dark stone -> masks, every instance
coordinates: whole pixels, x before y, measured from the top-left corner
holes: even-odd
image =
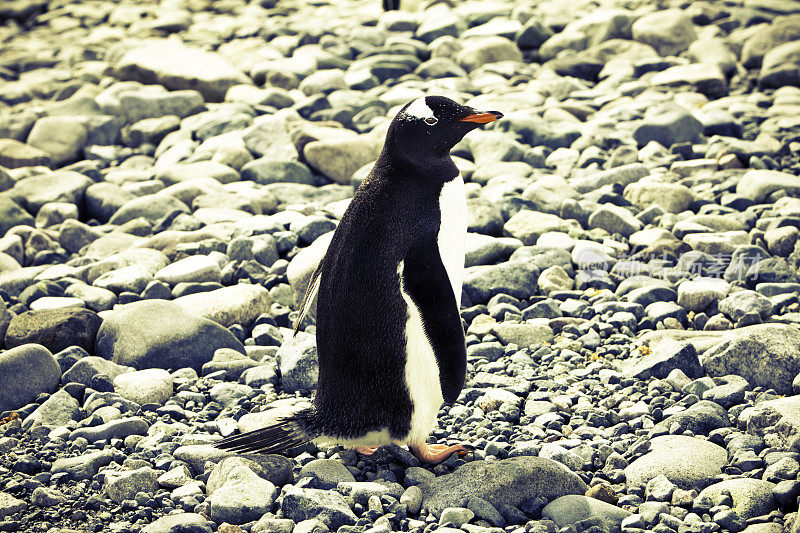
[[[71,346],[77,346],[89,352],[93,350],[96,336],[102,321],[96,313],[87,309],[75,308],[65,308],[29,311],[16,316],[12,320],[6,333],[5,343],[7,347],[14,347],[30,343],[39,344],[46,347],[52,352],[60,352]]]

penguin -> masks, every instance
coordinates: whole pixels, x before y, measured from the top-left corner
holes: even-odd
[[[457,400],[466,378],[466,346],[459,311],[464,266],[467,208],[463,179],[449,153],[467,132],[503,117],[498,111],[480,112],[442,96],[424,96],[405,104],[390,123],[383,148],[371,172],[355,193],[334,234],[327,251],[312,277],[300,309],[295,332],[316,298],[316,333],[319,364],[318,384],[311,406],[281,417],[264,428],[217,441],[218,448],[247,453],[278,453],[308,442],[340,444],[368,455],[380,446],[392,443],[405,444],[420,461],[437,464],[455,453],[464,454],[471,450],[467,445],[427,445],[441,405]]]

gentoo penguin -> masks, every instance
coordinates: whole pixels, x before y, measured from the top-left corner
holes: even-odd
[[[496,111],[480,112],[439,95],[417,98],[404,106],[390,124],[382,151],[372,170],[353,197],[310,284],[297,323],[302,321],[313,299],[317,298],[316,332],[319,363],[318,385],[312,406],[283,417],[267,427],[219,441],[215,446],[240,452],[275,453],[309,442],[341,444],[369,454],[369,448],[394,442],[406,445],[419,460],[431,463],[441,462],[453,453],[468,451],[467,446],[430,446],[425,443],[443,402],[455,402],[463,386],[466,372],[465,342],[459,312],[465,251],[467,209],[463,180],[449,152],[468,132],[479,126],[503,117]]]

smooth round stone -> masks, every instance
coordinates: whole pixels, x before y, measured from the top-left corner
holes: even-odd
[[[699,503],[703,501],[713,504],[724,492],[728,492],[733,500],[732,509],[741,517],[746,520],[759,516],[767,515],[778,507],[772,495],[774,484],[760,479],[739,478],[721,481],[702,490],[696,499]]]
[[[244,354],[244,348],[232,333],[217,323],[184,311],[181,306],[162,300],[146,300],[132,303],[110,312],[106,315],[98,333],[94,353],[114,362],[139,369],[154,368],[179,368],[190,367],[200,372],[203,364],[211,360],[216,350],[220,348],[231,348]]]
[[[617,530],[624,519],[632,514],[616,506],[597,499],[581,495],[565,495],[547,504],[542,511],[542,516],[554,521],[560,528],[572,525],[578,522],[592,518],[596,518],[611,531]]]
[[[332,459],[316,459],[304,465],[300,472],[300,477],[309,477],[314,478],[315,488],[326,489],[335,488],[339,482],[354,482],[356,481],[352,474],[340,461]]]
[[[574,246],[574,241],[568,234],[561,232],[545,232],[536,240],[536,246],[544,248],[559,248],[570,252]]]
[[[269,291],[259,285],[240,283],[239,284],[214,290],[185,295],[176,299],[172,302],[194,316],[201,316],[217,323],[225,327],[229,327],[235,324],[249,325],[259,316],[269,309],[271,302]]]
[[[439,524],[452,523],[457,528],[470,521],[475,515],[475,513],[469,509],[460,507],[450,507],[442,510],[439,520]]]
[[[517,457],[509,459],[489,462],[478,461],[466,464],[450,474],[438,477],[421,485],[425,505],[437,516],[446,508],[458,506],[472,497],[480,497],[496,507],[500,504],[518,506],[523,500],[541,495],[547,499],[553,500],[566,494],[584,494],[587,488],[577,475],[558,462],[538,457]]]
[[[85,303],[82,299],[75,297],[42,297],[32,302],[29,306],[31,310],[45,310],[52,309],[75,308],[73,307],[81,308],[86,307]]]
[[[677,304],[691,311],[700,312],[707,308],[712,302],[724,298],[730,290],[730,284],[724,280],[717,278],[697,278],[683,282],[678,286],[677,299]]]
[[[153,403],[162,404],[172,396],[173,388],[172,376],[165,370],[159,369],[147,369],[118,375],[113,381],[115,391],[123,397],[142,405]]]
[[[207,255],[195,255],[177,261],[159,270],[155,275],[155,279],[163,281],[173,286],[182,282],[219,282],[221,279],[221,272],[219,264],[215,259]]]
[[[165,516],[147,525],[142,529],[142,533],[179,533],[183,531],[191,531],[194,533],[212,533],[212,522],[202,515],[194,513],[179,513]]]
[[[651,439],[651,451],[634,461],[624,470],[629,484],[643,485],[661,473],[678,487],[686,490],[703,488],[710,484],[711,480],[722,472],[722,468],[727,464],[727,452],[723,448],[703,439],[679,435],[666,435]]]
[[[538,279],[538,285],[540,290],[545,294],[549,294],[555,291],[568,290],[572,289],[574,283],[572,279],[562,267],[558,265],[554,265],[544,270],[543,270]]]

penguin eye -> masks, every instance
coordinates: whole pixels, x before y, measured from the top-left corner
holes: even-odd
[[[438,119],[435,117],[427,117],[429,118],[425,118],[424,121],[427,125],[432,126],[438,123]]]

